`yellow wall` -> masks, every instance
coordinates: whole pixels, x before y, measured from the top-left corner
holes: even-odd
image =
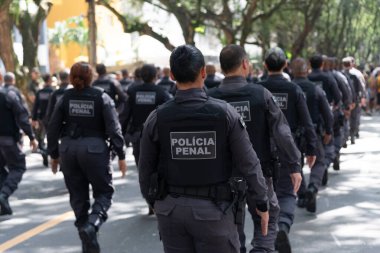
[[[48,28],[54,28],[56,22],[63,21],[69,18],[74,16],[87,15],[87,5],[85,0],[52,0],[53,5],[47,19]],[[61,62],[61,66],[67,67],[71,67],[74,62],[75,64],[75,59],[82,55],[83,56],[87,56],[87,50],[86,48],[81,51],[81,49],[76,43],[71,43],[67,45],[62,45],[56,51]],[[57,66],[50,66],[53,71],[57,69]]]

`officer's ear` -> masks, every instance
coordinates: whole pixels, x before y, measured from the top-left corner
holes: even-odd
[[[171,70],[170,72],[170,76],[171,80],[176,81],[176,80]]]
[[[206,77],[206,71],[205,67],[202,67],[200,72],[201,74],[202,79],[205,79]]]

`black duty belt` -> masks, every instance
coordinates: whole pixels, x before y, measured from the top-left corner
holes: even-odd
[[[211,200],[216,201],[232,201],[233,199],[233,195],[231,191],[231,187],[227,184],[222,184],[220,185],[206,186],[192,187],[172,186],[168,186],[168,192],[171,196],[176,197],[182,196],[187,197],[194,198]]]

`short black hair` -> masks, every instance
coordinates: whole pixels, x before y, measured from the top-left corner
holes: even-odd
[[[274,48],[269,49],[265,56],[265,63],[268,70],[269,71],[280,71],[285,65],[287,61],[285,54],[282,49],[278,47],[274,47]]]
[[[123,77],[128,77],[129,73],[127,69],[122,69],[121,72]]]
[[[144,64],[141,69],[141,77],[145,83],[150,83],[155,79],[157,74],[157,70],[155,66],[152,64]]]
[[[62,81],[68,81],[69,77],[69,73],[66,71],[60,71],[59,74],[59,79]]]
[[[194,82],[197,78],[201,70],[205,65],[204,57],[201,51],[195,47],[190,45],[183,45],[175,48],[172,52],[170,58],[170,65],[171,71],[176,80],[181,83]]]
[[[99,75],[103,75],[107,73],[106,66],[102,63],[98,64],[96,66],[96,71],[98,74]]]
[[[45,83],[49,81],[51,79],[51,75],[47,73],[48,74],[44,74],[42,77],[42,78]]]
[[[235,70],[240,66],[242,62],[247,56],[247,55],[243,47],[236,45],[231,44],[223,48],[221,52],[220,51],[219,59],[222,71],[225,73],[227,73],[231,72]]]
[[[134,73],[134,77],[140,79],[141,77],[141,67],[139,67],[135,69]]]
[[[321,68],[322,65],[324,60],[322,55],[318,54],[316,54],[311,57],[310,57],[309,61],[312,69],[317,69]]]

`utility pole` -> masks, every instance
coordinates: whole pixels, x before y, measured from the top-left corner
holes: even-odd
[[[96,23],[95,6],[95,0],[86,0],[87,3],[88,1],[88,14],[87,14],[89,29],[89,37],[90,41],[89,46],[89,64],[94,67],[96,67],[95,66],[97,62],[97,48],[96,44],[97,38],[97,27]]]

